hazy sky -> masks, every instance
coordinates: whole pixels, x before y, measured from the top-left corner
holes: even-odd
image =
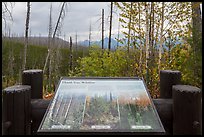
[[[91,27],[92,32],[91,39],[92,41],[101,39],[101,14],[103,8],[105,11],[105,37],[108,36],[109,30],[110,3],[111,2],[67,2],[66,15],[63,21],[63,25],[61,31],[61,38],[68,40],[71,35],[74,42],[76,33],[77,31],[78,37],[78,41],[87,40],[89,36],[89,32],[90,22],[91,22],[92,29]],[[52,19],[53,27],[54,29],[59,15],[60,9],[62,5],[62,2],[35,2],[31,2],[31,12],[29,28],[30,28],[31,36],[48,36],[49,13],[50,5],[52,3]],[[25,27],[25,23],[27,7],[26,2],[15,2],[12,9],[13,22],[6,21],[10,29],[12,34],[17,34],[21,36],[24,36]],[[114,8],[113,18],[112,31],[113,38],[117,36],[118,24],[118,17],[116,8]],[[2,29],[4,33],[5,31],[4,22],[2,20]],[[122,27],[120,27],[120,31],[122,31]],[[202,5],[201,7],[201,13],[202,11]],[[8,26],[7,29],[8,31]]]
[[[108,36],[109,28],[109,22],[108,18],[110,15],[110,2],[68,2],[67,5],[66,15],[63,21],[63,25],[61,31],[61,38],[65,38],[64,37],[65,34],[67,40],[71,35],[75,40],[76,31],[78,35],[78,41],[84,40],[88,39],[90,23],[91,21],[92,29],[92,40],[100,40],[101,38],[101,19],[102,9],[106,10],[105,11],[105,36]],[[30,22],[31,36],[48,36],[49,12],[51,2],[31,2],[31,9]],[[18,34],[22,36],[23,34],[24,36],[25,26],[25,22],[27,7],[26,2],[15,2],[15,3],[12,10],[13,22],[9,24],[12,33]],[[52,2],[52,10],[53,8],[52,16],[53,20],[52,21],[53,25],[53,29],[55,27],[59,14],[61,6],[62,6],[62,2]],[[113,33],[113,37],[117,35],[118,23],[118,17],[116,11],[116,9],[114,9],[115,13],[113,15],[113,25],[112,29]],[[2,25],[3,29],[5,28]]]

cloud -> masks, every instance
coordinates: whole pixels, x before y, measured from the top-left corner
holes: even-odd
[[[90,25],[90,21],[91,21],[92,29],[93,32],[92,39],[97,39],[101,37],[101,13],[102,9],[105,9],[105,19],[107,19],[110,13],[110,2],[67,2],[67,10],[66,15],[63,21],[63,25],[61,31],[61,35],[62,35],[66,34],[67,38],[68,38],[73,35],[75,36],[77,30],[79,40],[83,40],[88,39],[89,29]],[[37,35],[41,34],[43,36],[48,36],[49,14],[50,6],[51,2],[31,2],[31,7],[30,24],[31,34],[33,35]],[[18,34],[24,34],[25,28],[25,23],[27,8],[27,3],[25,2],[16,2],[14,7],[13,10],[13,15],[14,21],[10,27],[12,32]],[[55,28],[56,24],[59,14],[62,3],[60,2],[52,2],[52,10],[53,8],[52,17],[52,21],[53,29]],[[117,18],[114,14],[114,21],[112,29],[114,33],[118,27],[117,26]],[[105,28],[106,32],[104,33],[107,33],[109,29],[109,25],[107,20],[105,20]]]

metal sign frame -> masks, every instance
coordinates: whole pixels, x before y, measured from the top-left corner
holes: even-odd
[[[91,134],[98,135],[96,134],[111,135],[115,134],[124,135],[122,134],[129,135],[127,134],[132,135],[132,134],[139,135],[150,135],[165,134],[165,130],[163,126],[159,116],[156,109],[146,85],[143,78],[135,77],[61,77],[59,81],[55,90],[56,94],[58,90],[61,82],[63,80],[102,80],[100,79],[105,80],[142,80],[143,83],[147,93],[149,100],[150,98],[150,103],[156,116],[158,119],[159,125],[161,126],[161,130],[157,130],[155,129],[149,132],[141,132],[135,131],[135,132],[128,130],[120,130],[110,129],[112,130],[101,129],[96,131],[90,130],[76,130],[78,131],[72,130],[66,130],[68,131],[56,129],[52,129],[52,131],[43,129],[41,129],[47,115],[50,107],[53,101],[54,97],[53,98],[50,102],[48,107],[42,120],[37,132],[37,134],[41,135],[45,134],[46,135],[64,135],[75,134],[79,135],[84,134]]]

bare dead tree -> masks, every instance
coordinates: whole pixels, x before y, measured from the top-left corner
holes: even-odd
[[[149,7],[147,2],[145,2],[145,8],[146,16],[146,20],[145,18],[146,24],[145,23],[146,27],[146,32],[145,36],[146,42],[146,63],[145,61],[146,67],[146,81],[149,85],[149,70],[148,66],[149,58],[149,20],[148,7]]]
[[[72,53],[73,55],[72,51],[73,53],[72,48],[72,37],[70,35],[70,62],[69,60],[70,64],[70,71],[74,70],[71,68],[73,68],[73,64],[72,60],[73,56]]]
[[[77,49],[78,51],[77,47],[78,42],[77,44],[78,41],[77,40],[78,35],[77,34],[77,30],[76,33],[76,37],[75,35],[76,40],[75,41],[75,45],[76,55],[77,57]]]
[[[9,21],[9,20],[13,22],[12,11],[13,7],[15,3],[16,2],[2,2],[2,19],[3,23],[2,21],[2,27],[4,22],[4,27],[5,33],[4,35],[3,33],[1,34],[6,36],[7,26],[7,21]]]
[[[163,33],[164,19],[164,2],[162,2],[162,7],[161,20],[161,26],[160,30],[161,28],[160,33],[160,39],[159,50],[159,54],[158,67],[158,72],[160,72],[161,64],[161,60],[162,56],[161,51],[162,53],[162,44],[164,40],[163,39]]]
[[[72,69],[73,71],[77,63],[78,54],[77,49],[78,51],[78,35],[76,30],[75,37],[75,44],[72,45],[75,47],[72,47]]]
[[[89,34],[89,48],[91,44],[91,21],[90,21]]]
[[[53,29],[52,26],[52,2],[50,5],[50,11],[49,22],[49,26],[48,39],[48,51],[49,49],[51,44],[52,30]]]
[[[129,60],[130,56],[129,53],[130,47],[131,33],[131,28],[132,20],[132,16],[131,11],[132,13],[132,8],[133,2],[130,2],[130,6],[129,11],[130,12],[129,16],[128,29],[128,37],[127,50],[127,54],[126,58],[127,64],[127,71],[129,74]]]
[[[13,7],[13,6],[12,2],[2,2],[2,19],[6,22],[7,19],[9,19],[13,20],[11,9],[9,9],[9,7],[10,5],[12,9]]]
[[[150,15],[149,20],[150,18],[150,24],[149,29],[150,27],[149,32],[149,47],[150,45],[149,51],[150,49],[149,54],[150,57],[148,62],[149,63],[148,66],[151,72],[155,65],[154,49],[154,23],[155,25],[154,18],[154,2],[151,2]],[[152,83],[152,77],[149,77],[149,82]]]
[[[26,64],[27,51],[28,41],[28,33],[29,27],[30,13],[30,2],[27,2],[27,11],[26,22],[25,27],[26,25],[25,32],[25,38],[24,53],[24,59],[22,69],[25,70]]]
[[[49,22],[48,35],[48,53],[49,53],[51,45],[51,41],[52,31],[52,2],[50,5],[50,9]],[[45,72],[45,70],[49,56],[48,57],[47,55],[46,60],[44,67],[43,72]],[[49,69],[49,66],[48,67]]]
[[[51,48],[50,50],[51,46],[52,42],[51,43],[52,39],[52,2],[50,5],[50,10],[49,21],[49,25],[48,32],[49,30],[48,35],[48,54],[51,52]],[[52,87],[51,86],[51,70],[50,65],[51,67],[51,61],[53,60],[50,60],[49,55],[48,55],[47,55],[45,64],[43,69],[43,73],[45,73],[46,67],[47,64],[48,64],[47,71],[48,84],[48,88]],[[48,62],[50,63],[47,63],[47,62]]]
[[[52,9],[50,7],[50,20],[49,23],[50,21],[49,26],[49,34],[48,35],[50,36],[48,36],[50,40],[50,43],[49,48],[51,45],[51,43],[54,44],[53,41],[54,43],[54,39],[56,35],[58,29],[59,32],[59,25],[62,21],[65,15],[64,9],[66,2],[63,2],[63,4],[61,8],[60,13],[58,18],[57,23],[55,27],[54,32],[52,36],[52,37],[51,39],[52,30],[51,32],[52,28],[52,25],[51,20],[52,22],[52,17],[51,13]],[[50,54],[50,52],[52,51],[48,50],[48,54],[46,58],[49,58]],[[45,70],[47,62],[46,60],[44,67],[44,71]]]
[[[193,2],[191,3],[192,13],[192,38],[193,42],[192,40],[193,58],[193,72],[195,77],[199,77],[202,78],[202,57],[201,59],[202,55],[202,18],[200,4],[202,3],[198,2]],[[201,82],[202,84],[202,81]]]
[[[110,52],[111,46],[111,36],[112,24],[112,20],[113,6],[113,2],[111,2],[111,6],[110,17],[110,24],[109,37],[108,48]]]
[[[48,52],[44,66],[43,72],[45,72],[48,61],[49,59],[49,64],[48,68],[49,72],[49,84],[50,82],[49,86],[52,82],[51,81],[52,77],[53,79],[52,75],[54,70],[56,71],[58,70],[57,66],[59,66],[55,64],[55,60],[56,58],[54,54],[54,50],[52,45],[56,44],[55,43],[55,40],[56,34],[60,32],[60,26],[65,16],[65,10],[66,2],[63,2],[59,15],[54,31],[52,36],[52,17],[51,12],[52,14],[52,7],[51,9],[52,5],[50,8],[49,30],[49,35],[48,33],[49,41],[49,45]],[[58,47],[57,49],[57,56],[58,54]]]
[[[128,29],[128,49],[127,50],[129,55],[130,43],[130,38],[131,38],[130,34],[131,30],[132,16],[131,11],[132,13],[132,8],[133,2],[131,2],[130,7],[130,12],[129,16],[130,14],[129,18]]]
[[[142,62],[143,50],[142,42],[141,33],[141,15],[140,2],[138,2],[138,6],[139,16],[139,23],[138,21],[139,25],[139,35],[140,47],[140,51],[139,64],[139,69],[141,75],[142,73],[142,68],[143,60]]]
[[[61,60],[62,56],[60,53],[61,44],[59,44],[61,43],[57,44],[55,51],[54,49],[55,54],[53,54],[53,62],[54,60],[53,64],[54,68],[53,69],[53,79],[55,80],[59,78],[60,74],[60,70],[59,68],[60,64],[59,64]],[[62,22],[63,18],[64,20],[65,14],[65,10],[66,2],[63,2],[62,7],[60,12],[60,16],[59,16],[57,24],[58,24],[57,27],[58,25],[56,32],[54,30],[55,35],[59,37],[59,35],[61,34]],[[53,38],[53,42],[55,45],[55,38]]]
[[[52,28],[53,30],[52,25],[52,4],[51,2],[50,8],[50,12],[49,25],[48,40],[48,53],[49,55],[49,52],[52,52],[51,47],[52,49]],[[46,62],[49,58],[49,62],[48,66],[49,64],[48,69],[48,77],[47,75],[48,79],[48,87],[50,90],[51,86],[51,75],[52,69],[51,64],[52,66],[52,61],[49,57],[48,55],[47,57]],[[44,69],[45,71],[45,68]]]
[[[59,25],[62,21],[65,16],[65,6],[66,2],[63,2],[60,12],[57,22],[53,35],[52,39],[53,38],[55,38],[57,31],[61,31],[59,29]],[[64,13],[64,14],[63,15],[63,13]]]
[[[104,49],[104,9],[102,9],[102,49]]]
[[[9,51],[9,57],[8,68],[10,77],[12,78],[14,74],[14,53],[13,49],[14,51],[13,46],[11,46],[11,49]]]
[[[117,43],[117,50],[119,46],[120,31],[120,20],[119,22],[120,18],[119,16],[118,19],[118,33],[117,40],[118,38]]]
[[[151,32],[150,30],[151,36],[150,34],[151,37],[150,38],[151,52],[151,57],[153,60],[154,55],[154,51],[153,53],[154,47],[154,23],[155,25],[154,18],[154,2],[152,2],[151,5]]]

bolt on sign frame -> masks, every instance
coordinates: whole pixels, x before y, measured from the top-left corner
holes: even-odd
[[[120,77],[118,78],[112,77],[62,77],[59,81],[58,85],[56,89],[55,95],[50,103],[41,123],[38,130],[38,134],[122,134],[149,134],[147,135],[156,134],[164,134],[165,131],[161,122],[158,114],[153,103],[143,78],[133,77]]]

